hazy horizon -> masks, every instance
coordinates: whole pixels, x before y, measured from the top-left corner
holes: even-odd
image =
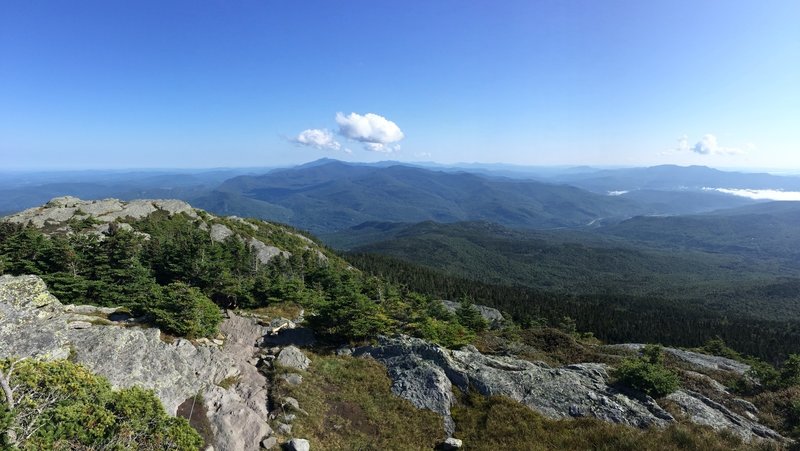
[[[240,171],[265,171],[277,169],[285,169],[302,166],[324,160],[336,161],[351,164],[377,165],[394,163],[404,165],[415,165],[430,169],[443,168],[486,169],[509,170],[517,170],[521,172],[528,170],[567,170],[576,169],[599,170],[631,169],[650,168],[660,166],[671,166],[684,167],[699,166],[726,172],[755,173],[765,173],[786,176],[800,176],[800,167],[795,168],[718,166],[698,164],[681,164],[667,163],[652,165],[577,165],[565,164],[535,165],[519,164],[496,161],[492,162],[465,161],[450,163],[444,163],[433,161],[403,161],[391,159],[387,159],[372,161],[355,161],[324,156],[299,162],[276,165],[246,166],[154,166],[148,167],[144,166],[94,167],[42,167],[0,168],[0,173],[71,173],[94,172],[102,173],[127,172],[189,172]]]

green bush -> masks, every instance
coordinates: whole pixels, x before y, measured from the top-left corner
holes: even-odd
[[[209,336],[217,333],[218,327],[223,318],[219,308],[198,289],[179,282],[175,282],[164,287],[155,305],[147,309],[148,313],[152,315],[156,325],[166,331],[174,334],[191,338]]]
[[[796,385],[800,385],[800,354],[791,354],[782,366],[780,373],[780,379],[782,386],[787,387]]]
[[[0,431],[12,430],[17,438],[16,447],[22,450],[67,449],[162,450],[198,450],[204,442],[185,419],[172,417],[165,412],[159,400],[152,391],[135,387],[114,391],[106,379],[94,375],[84,368],[68,361],[45,362],[26,360],[17,363],[10,380],[14,388],[15,408],[10,412],[4,402],[0,411]],[[1,434],[0,448],[7,449],[11,447],[8,434]],[[0,369],[8,369],[10,360],[1,360]]]
[[[455,314],[456,318],[460,324],[474,332],[482,332],[488,327],[488,323],[469,299],[462,299],[459,306],[456,310]]]
[[[475,334],[460,324],[448,321],[444,321],[429,317],[423,319],[423,320],[415,331],[419,337],[438,344],[445,347],[454,348],[471,343],[475,338]]]
[[[392,333],[391,320],[387,317],[378,304],[357,291],[336,293],[328,300],[324,302],[319,306],[315,316],[311,317],[310,322],[313,327],[324,334],[350,340],[362,340],[382,334]]]
[[[618,383],[642,392],[654,397],[662,397],[679,389],[679,380],[677,375],[663,365],[661,348],[657,346],[646,346],[640,358],[625,360],[617,369],[614,374]]]

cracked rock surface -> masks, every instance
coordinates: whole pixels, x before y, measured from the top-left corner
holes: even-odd
[[[0,357],[32,357],[44,359],[70,359],[105,377],[117,388],[137,385],[154,390],[168,412],[174,416],[180,404],[199,393],[203,395],[208,418],[214,437],[214,450],[257,450],[261,441],[271,433],[267,420],[267,380],[249,361],[256,350],[255,343],[265,332],[254,319],[230,315],[220,327],[226,338],[224,345],[197,345],[186,339],[163,340],[159,329],[120,324],[101,320],[101,314],[108,314],[112,310],[86,306],[65,306],[49,293],[45,284],[38,276],[0,276]],[[236,381],[227,388],[216,385],[226,379]],[[77,322],[81,323],[79,328],[70,327]]]

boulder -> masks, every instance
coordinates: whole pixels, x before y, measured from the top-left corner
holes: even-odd
[[[278,354],[276,359],[276,363],[284,367],[286,367],[301,370],[306,370],[310,364],[310,359],[298,348],[294,346],[288,346],[282,349]]]
[[[444,451],[453,451],[462,448],[463,444],[462,440],[450,437],[443,442],[441,444],[438,448]]]
[[[292,432],[292,427],[290,424],[282,423],[278,422],[280,423],[277,424],[276,431],[278,434],[286,436],[290,436]]]
[[[277,438],[273,436],[274,437],[269,437],[262,440],[261,445],[262,448],[267,450],[275,448],[278,444]]]
[[[276,247],[267,245],[261,241],[254,238],[250,238],[247,243],[254,252],[257,259],[261,264],[267,264],[273,258],[279,255],[282,255],[287,258],[291,256],[291,253],[282,250]]]
[[[234,233],[231,229],[226,226],[222,224],[214,224],[211,225],[209,234],[212,241],[219,242],[223,242],[230,236],[234,235]]]
[[[289,451],[310,451],[310,444],[308,440],[304,439],[293,439],[286,443],[286,449]]]
[[[303,380],[302,375],[295,373],[285,373],[287,374],[282,374],[278,377],[285,382],[290,385],[300,385]]]

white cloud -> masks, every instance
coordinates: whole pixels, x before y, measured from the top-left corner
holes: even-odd
[[[336,114],[336,121],[339,126],[339,134],[349,139],[363,143],[366,150],[377,152],[391,153],[399,150],[400,146],[396,143],[404,138],[404,134],[396,124],[382,116],[372,113],[367,113],[363,115],[356,113],[351,113],[347,116],[340,112]]]
[[[711,191],[716,191],[722,193],[759,200],[793,201],[800,201],[800,192],[763,189],[737,189],[715,188],[703,188],[704,190]]]
[[[741,148],[727,147],[719,145],[716,136],[712,134],[706,134],[697,142],[693,145],[690,145],[687,135],[682,136],[678,141],[677,151],[690,151],[702,155],[740,155],[745,153]],[[747,148],[750,150],[754,149],[753,144],[748,144]]]
[[[302,145],[316,148],[322,150],[341,150],[341,145],[330,131],[323,129],[307,129],[300,133],[297,137],[293,139],[294,142]]]

